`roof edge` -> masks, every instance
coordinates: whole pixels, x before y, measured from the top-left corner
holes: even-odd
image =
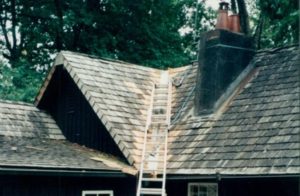
[[[28,175],[39,175],[60,176],[73,176],[94,177],[125,177],[134,176],[127,173],[126,173],[121,170],[107,170],[87,169],[82,169],[62,168],[52,168],[44,167],[46,168],[40,167],[5,167],[1,166],[0,169],[0,174],[21,175],[19,174]]]
[[[108,62],[124,64],[125,65],[137,67],[145,69],[160,71],[164,71],[161,69],[160,69],[143,65],[135,64],[137,63],[132,63],[116,59],[114,59],[102,57],[97,56],[83,53],[70,51],[66,50],[64,50],[59,53],[60,55],[60,53],[64,54],[68,54],[81,56],[83,57],[95,59]]]
[[[14,104],[15,106],[15,104],[20,105],[32,107],[35,107],[35,105],[31,103],[21,101],[9,100],[4,99],[0,99],[0,103],[10,104]]]
[[[38,106],[49,84],[56,69],[60,65],[64,67],[74,81],[93,110],[106,128],[109,133],[124,156],[131,165],[134,165],[135,163],[134,159],[131,154],[127,149],[125,144],[120,140],[118,133],[114,130],[113,126],[106,117],[104,113],[100,111],[100,109],[92,102],[90,98],[91,96],[88,91],[84,89],[82,84],[78,84],[79,78],[75,72],[73,71],[72,67],[65,56],[63,54],[68,52],[66,51],[61,51],[56,57],[55,59],[52,67],[44,81],[42,86],[37,96],[36,95],[34,106]]]
[[[36,96],[34,101],[34,105],[37,107],[39,104],[47,88],[58,65],[64,65],[65,61],[64,57],[61,51],[56,57],[49,72],[47,76],[42,83],[42,84]]]
[[[296,44],[286,45],[280,46],[272,48],[264,48],[256,51],[256,54],[265,53],[273,53],[287,48],[298,47],[299,47],[299,43],[294,43]]]
[[[224,179],[236,179],[255,178],[280,178],[293,177],[298,178],[300,177],[300,173],[296,174],[212,174],[208,175],[194,174],[167,174],[167,180],[189,180],[208,179],[206,180],[213,179],[219,180]]]

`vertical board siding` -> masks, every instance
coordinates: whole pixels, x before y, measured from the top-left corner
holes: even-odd
[[[221,181],[217,181],[217,179],[208,181],[200,180],[167,180],[167,194],[171,196],[174,195],[183,195],[188,196],[188,183],[218,183],[218,196],[300,196],[300,178],[293,177],[289,178],[269,177],[271,178],[249,178],[237,179],[239,178],[233,179],[221,179]]]
[[[38,106],[40,108],[48,111],[54,118],[68,140],[75,143],[107,153],[117,156],[125,160],[125,158],[116,144],[89,104],[80,90],[67,72],[62,67],[58,67],[45,93],[43,98]]]
[[[0,175],[0,196],[81,196],[82,190],[113,190],[115,196],[130,196],[135,195],[135,178],[108,178],[86,177],[76,177],[42,176],[28,176]]]

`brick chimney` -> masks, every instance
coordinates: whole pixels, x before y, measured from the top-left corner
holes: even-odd
[[[196,115],[203,115],[213,113],[217,108],[216,103],[229,86],[246,67],[254,55],[254,48],[252,39],[238,32],[240,24],[235,23],[240,20],[234,19],[235,24],[232,23],[232,16],[228,16],[228,6],[221,1],[216,29],[205,33],[201,36],[199,48],[198,61],[199,64],[197,76],[196,92],[195,101]]]

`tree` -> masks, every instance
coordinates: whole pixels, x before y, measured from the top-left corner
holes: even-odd
[[[256,21],[260,34],[257,34],[257,43],[259,43],[259,48],[279,46],[285,45],[294,44],[299,42],[299,1],[295,0],[289,1],[291,0],[257,0],[257,6],[260,11],[260,17]]]
[[[67,50],[86,53],[106,58],[118,59],[156,68],[176,67],[195,59],[198,38],[202,32],[212,29],[216,11],[203,6],[206,1],[184,0],[101,0],[0,0],[0,49],[3,57],[7,59],[9,64],[0,67],[0,72],[7,74],[6,83],[1,80],[0,84],[7,89],[10,94],[18,92],[15,98],[28,101],[32,100],[34,95],[51,64],[54,54],[62,50]],[[256,27],[255,36],[259,47],[265,47],[298,42],[299,20],[298,2],[285,0],[255,0],[258,11],[257,17],[251,15]],[[250,1],[240,0],[231,0],[233,10],[239,10],[243,32],[250,36],[252,31],[249,27],[249,17],[246,7]],[[32,93],[25,93],[29,88]],[[180,35],[178,29],[182,30]]]
[[[244,34],[249,35],[250,33],[249,18],[247,9],[247,5],[245,1],[246,0],[231,0],[231,9],[233,13],[239,13],[240,19],[241,29]]]
[[[17,44],[17,29],[18,23],[17,18],[17,14],[20,8],[21,7],[17,6],[16,0],[1,0],[0,7],[0,24],[2,32],[2,36],[3,36],[5,40],[0,42],[2,46],[1,48],[3,48],[7,49],[2,52],[4,57],[8,59],[11,63],[14,63],[19,58],[21,49],[20,46],[22,44]]]
[[[35,85],[40,83],[42,79],[42,74],[41,74],[34,69],[28,68],[28,66],[17,66],[12,68],[6,63],[2,61],[0,61],[0,97],[1,99],[14,100],[18,101],[20,100],[28,102],[32,102],[34,97],[36,94],[38,89],[38,85]],[[22,60],[18,63],[22,63],[22,64],[26,63],[26,62]]]
[[[53,54],[61,50],[68,50],[81,52],[96,55],[102,57],[119,59],[131,62],[159,68],[165,68],[169,66],[177,66],[189,61],[190,56],[183,48],[185,40],[180,35],[178,30],[186,21],[183,19],[178,20],[183,11],[184,4],[180,1],[174,0],[155,0],[151,1],[145,0],[110,0],[112,1],[84,0],[42,0],[38,1],[32,0],[1,0],[0,20],[2,36],[6,38],[0,42],[0,46],[4,57],[9,61],[10,66],[2,66],[1,70],[12,71],[5,73],[14,75],[11,81],[11,86],[6,86],[14,90],[27,88],[23,84],[34,85],[36,90],[40,82],[35,83],[31,82],[37,78],[41,78],[47,71],[51,64]],[[21,86],[16,80],[22,76],[17,71],[25,70],[26,74],[22,75],[24,82]],[[30,100],[26,98],[19,98],[23,100]]]

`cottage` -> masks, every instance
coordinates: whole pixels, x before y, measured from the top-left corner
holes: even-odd
[[[296,196],[300,195],[300,69],[300,51],[298,45],[259,51],[253,49],[251,39],[241,34],[221,29],[208,32],[202,36],[198,61],[183,67],[165,70],[160,70],[113,60],[109,60],[78,53],[63,51],[58,54],[52,67],[38,94],[34,105],[2,100],[0,106],[0,195],[93,195],[100,196],[149,195],[192,196],[196,195],[213,196],[283,195]]]

